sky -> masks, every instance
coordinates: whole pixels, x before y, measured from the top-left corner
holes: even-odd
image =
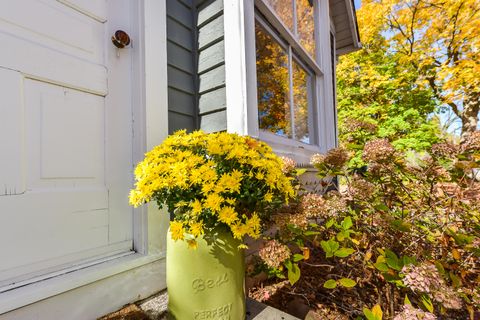
[[[360,8],[361,4],[361,0],[354,0],[355,7],[356,9]]]

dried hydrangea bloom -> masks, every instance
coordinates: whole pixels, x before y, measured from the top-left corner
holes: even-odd
[[[365,145],[363,152],[362,158],[366,161],[373,162],[384,162],[389,161],[394,154],[395,153],[395,149],[387,139],[376,139],[374,140],[368,141]]]
[[[444,307],[448,309],[457,309],[457,310],[462,308],[462,300],[459,298],[451,287],[445,285],[433,292],[433,296],[434,300],[441,304]]]
[[[310,193],[303,196],[300,204],[300,208],[307,218],[312,218],[321,217],[326,211],[325,203],[327,203],[322,196],[317,194]]]
[[[476,131],[469,134],[468,135],[465,139],[463,143],[461,144],[461,148],[463,152],[473,151],[477,151],[477,153],[480,149],[480,131]]]
[[[432,154],[436,155],[437,156],[448,158],[454,158],[456,155],[458,151],[457,145],[447,142],[443,142],[445,143],[439,143],[432,145],[431,150]]]
[[[422,311],[424,310],[414,308],[412,305],[404,305],[401,312],[396,315],[393,319],[394,320],[435,320],[438,318],[433,314],[428,312]]]
[[[274,216],[274,220],[277,227],[282,230],[287,230],[287,226],[292,225],[300,229],[305,230],[308,226],[308,221],[306,216],[303,212],[301,213],[286,213],[278,214]]]
[[[350,118],[345,121],[344,127],[347,133],[348,132],[358,132],[359,130],[363,130],[369,132],[369,133],[373,133],[377,130],[377,126],[374,124],[359,120]]]
[[[279,268],[281,264],[285,261],[290,258],[291,254],[290,250],[287,246],[282,244],[276,240],[269,240],[265,245],[259,252],[260,257],[266,265],[272,268]]]
[[[436,301],[446,308],[449,309],[462,309],[462,301],[451,287],[447,285],[438,272],[435,266],[431,264],[424,263],[418,266],[409,265],[404,267],[401,272],[406,275],[402,282],[413,291],[423,293],[429,293],[433,298]]]
[[[311,164],[315,166],[323,164],[325,159],[325,156],[321,154],[315,154],[311,157],[310,162]]]
[[[357,176],[352,181],[349,185],[348,187],[348,191],[351,196],[355,199],[362,200],[366,200],[370,198],[373,194],[375,191],[375,185],[370,182],[364,179]]]
[[[286,157],[281,157],[283,163],[282,167],[282,171],[284,174],[288,174],[292,172],[296,167],[296,163],[293,159]]]
[[[325,156],[324,161],[324,163],[332,167],[339,169],[343,167],[347,161],[349,157],[348,158],[348,154],[345,149],[341,148],[336,148],[329,150]]]
[[[451,176],[449,172],[444,167],[440,166],[436,166],[432,171],[434,177],[438,179],[440,179],[444,181],[447,180],[447,181],[451,180]]]
[[[346,211],[347,209],[347,204],[345,200],[342,196],[342,195],[335,191],[330,191],[332,192],[327,193],[325,197],[325,206],[327,211],[327,215],[333,217],[334,217]]]
[[[435,290],[444,286],[444,282],[437,270],[435,266],[431,264],[424,263],[418,266],[408,265],[403,267],[402,272],[405,276],[403,280],[404,284],[414,292],[420,292],[429,293]]]

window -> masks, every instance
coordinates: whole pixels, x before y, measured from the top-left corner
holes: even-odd
[[[313,4],[310,0],[260,0],[255,3],[262,5],[255,14],[255,41],[258,115],[259,129],[264,132],[268,132],[278,136],[307,144],[317,144],[316,129],[314,118],[318,104],[315,100],[316,76],[322,74],[316,62],[316,50],[314,9]]]

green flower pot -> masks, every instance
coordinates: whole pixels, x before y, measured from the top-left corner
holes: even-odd
[[[244,251],[237,246],[242,243],[235,239],[228,232],[217,232],[211,235],[206,235],[197,239],[198,249],[189,249],[186,241],[172,241],[170,231],[167,235],[167,286],[169,298],[168,309],[170,318],[178,320],[205,320],[209,319],[222,320],[245,320],[245,299],[244,276],[245,270]]]

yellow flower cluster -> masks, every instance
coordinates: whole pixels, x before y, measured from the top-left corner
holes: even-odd
[[[144,203],[154,200],[162,207],[165,203],[171,211],[175,211],[175,218],[169,226],[173,240],[187,240],[190,247],[196,247],[195,239],[185,239],[185,234],[190,234],[195,238],[203,234],[206,229],[212,229],[221,225],[228,227],[235,238],[241,239],[246,235],[258,238],[261,228],[260,216],[253,212],[248,212],[247,208],[255,208],[276,201],[287,202],[295,193],[291,179],[282,172],[282,160],[274,154],[269,146],[252,138],[224,132],[208,134],[198,131],[188,134],[184,131],[179,131],[167,138],[164,142],[147,153],[144,160],[138,164],[135,170],[136,187],[130,192],[130,203],[136,207]]]

